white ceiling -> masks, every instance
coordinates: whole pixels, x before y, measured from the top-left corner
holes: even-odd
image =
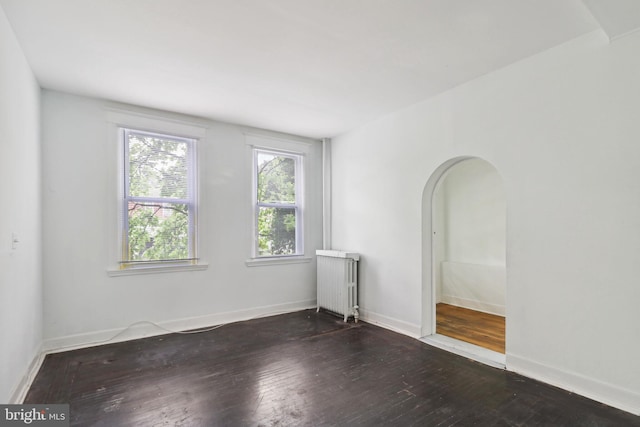
[[[609,37],[614,40],[638,30],[640,26],[640,1],[636,0],[583,0]]]
[[[600,27],[581,0],[145,0],[0,0],[1,3],[41,87],[312,137],[332,137],[372,119],[436,95],[455,86]]]

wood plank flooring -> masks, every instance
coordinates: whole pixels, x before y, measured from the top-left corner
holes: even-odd
[[[492,368],[430,346],[419,341],[366,323],[347,323],[326,313],[309,310],[232,324],[211,331],[189,335],[173,334],[47,355],[24,403],[69,403],[72,426],[338,426],[640,426],[640,418],[576,395],[506,371]]]
[[[436,304],[436,332],[443,335],[483,347],[501,353],[505,354],[505,318],[503,317],[477,311],[442,303]]]

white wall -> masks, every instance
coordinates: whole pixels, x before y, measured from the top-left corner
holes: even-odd
[[[506,242],[506,208],[503,182],[497,171],[488,163],[480,159],[469,159],[452,166],[443,178],[434,197],[440,199],[441,206],[434,206],[434,209],[442,211],[441,215],[435,215],[437,224],[435,237],[442,247],[443,254],[435,254],[441,264],[441,273],[435,276],[438,301],[504,316],[505,312],[505,297],[506,275],[505,264]]]
[[[442,284],[434,286],[441,288],[440,302],[505,317],[506,312],[505,300],[506,296],[506,270],[505,266],[482,264],[461,263],[448,261],[443,261],[441,265]]]
[[[42,337],[41,227],[40,192],[40,138],[39,87],[20,49],[4,13],[0,7],[0,201],[0,303],[0,403],[14,402],[23,384],[30,364],[38,354]],[[16,249],[12,249],[11,240],[14,232],[19,240]]]
[[[505,265],[506,237],[506,209],[504,191],[501,177],[491,165],[481,159],[470,159],[454,165],[444,178],[442,190],[444,194],[445,214],[446,260],[462,263],[496,265]]]
[[[117,143],[112,134],[113,128],[107,123],[112,103],[48,91],[43,91],[43,212],[45,309],[44,324],[45,348],[52,348],[107,338],[131,323],[144,320],[160,322],[173,328],[212,324],[280,311],[303,308],[315,304],[315,259],[307,263],[250,267],[244,263],[251,255],[251,154],[243,133],[249,131],[273,137],[296,138],[225,124],[124,106],[116,107],[172,120],[178,119],[206,127],[206,136],[199,142],[200,178],[199,240],[201,260],[209,263],[208,270],[118,277],[109,277],[106,270],[115,264],[117,211]],[[297,139],[303,142],[311,142],[309,155],[305,156],[307,197],[306,254],[313,258],[322,238],[321,207],[321,145],[316,141]],[[162,332],[149,326],[135,335]]]
[[[477,156],[493,164],[504,180],[507,208],[507,367],[640,414],[640,339],[639,301],[640,253],[640,142],[640,32],[610,43],[604,33],[597,31],[451,90],[435,98],[387,116],[333,140],[333,247],[358,251],[363,255],[360,272],[362,316],[416,335],[422,330],[423,318],[431,315],[428,307],[422,308],[422,279],[423,256],[431,261],[430,245],[422,246],[422,193],[429,178],[444,161],[460,156]]]

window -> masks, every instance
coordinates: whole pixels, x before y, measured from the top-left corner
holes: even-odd
[[[254,253],[256,258],[261,257],[280,257],[300,255],[304,253],[302,241],[302,155],[254,148],[254,193],[255,209],[254,213],[255,241]]]
[[[196,260],[196,238],[195,143],[194,139],[159,134],[129,129],[121,129],[123,142],[123,196],[121,209],[122,249],[121,265],[123,268],[147,265],[174,263],[179,264],[194,264]]]

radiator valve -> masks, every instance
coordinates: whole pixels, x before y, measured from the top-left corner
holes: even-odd
[[[354,313],[354,319],[355,323],[357,323],[359,319],[359,307],[358,305],[354,305],[353,309]]]

